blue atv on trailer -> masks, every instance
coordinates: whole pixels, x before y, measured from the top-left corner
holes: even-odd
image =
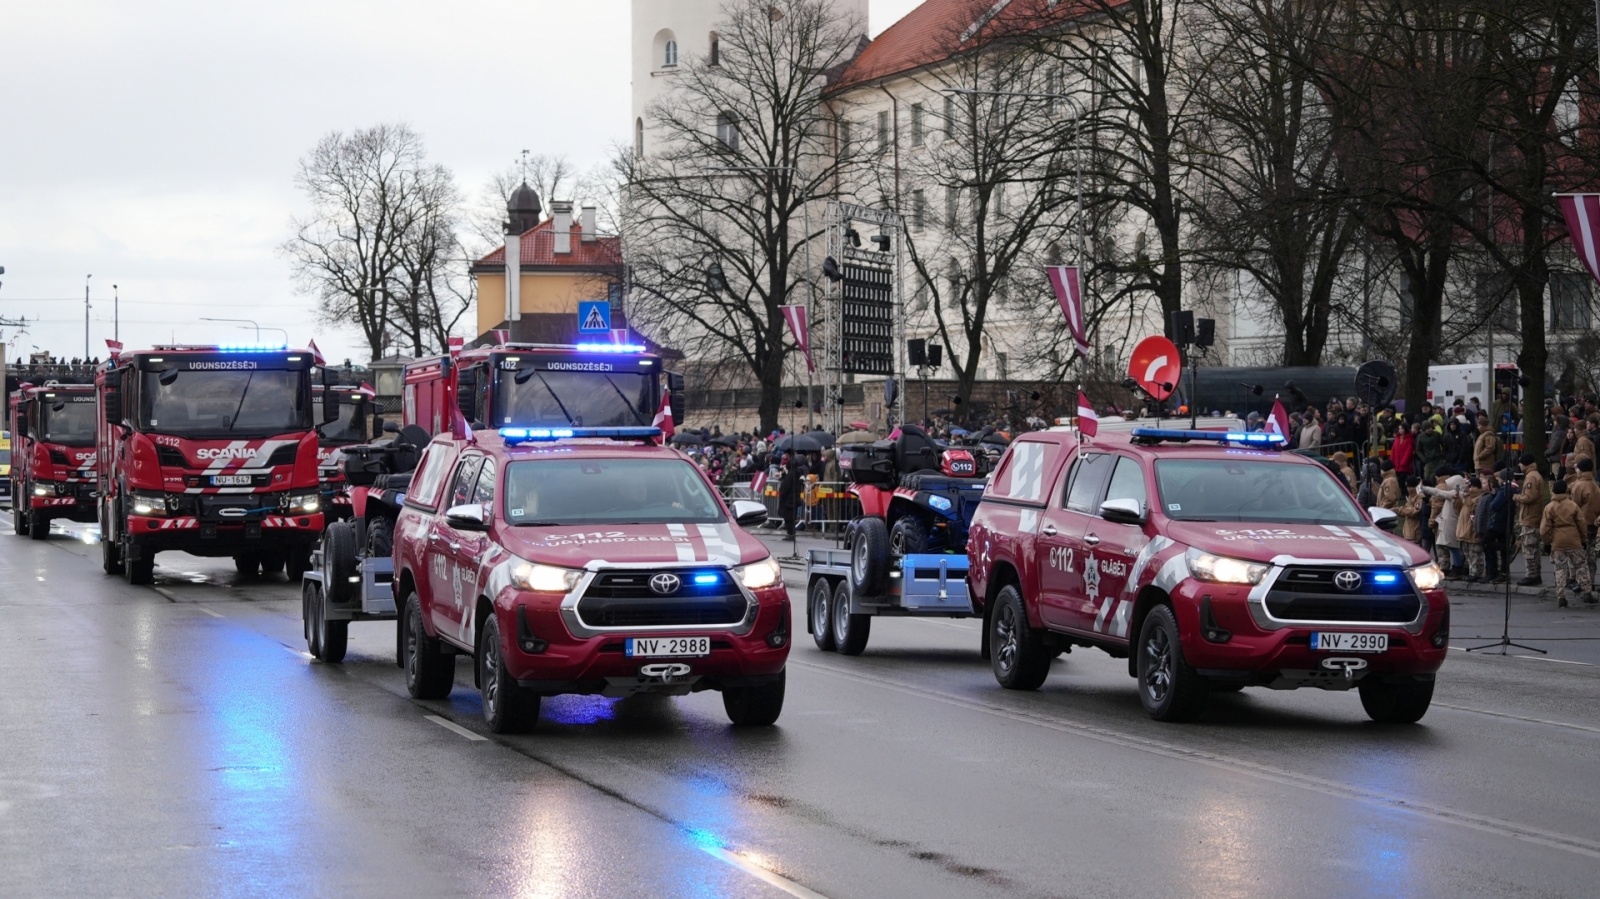
[[[862,516],[849,524],[842,550],[809,550],[807,562],[807,628],[819,649],[857,656],[866,648],[871,618],[878,615],[960,617],[982,615],[981,602],[971,597],[966,584],[968,530],[987,482],[971,452],[939,446],[917,426],[903,425],[893,439],[840,446],[840,467],[862,505]]]

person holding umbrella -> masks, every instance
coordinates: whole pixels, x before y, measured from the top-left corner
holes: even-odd
[[[788,453],[783,456],[778,492],[778,504],[780,516],[783,520],[786,536],[792,540],[795,536],[797,520],[797,512],[800,500],[800,486],[803,464],[795,453]]]

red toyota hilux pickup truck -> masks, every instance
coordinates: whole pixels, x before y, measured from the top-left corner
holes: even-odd
[[[1384,509],[1362,510],[1341,481],[1316,461],[1277,449],[1277,435],[1139,429],[1082,442],[1066,430],[1029,433],[1012,444],[996,470],[971,528],[969,588],[985,610],[984,650],[1002,687],[1034,690],[1046,680],[1052,658],[1079,645],[1127,659],[1145,709],[1157,720],[1190,720],[1201,714],[1210,693],[1244,688],[1358,690],[1366,713],[1379,722],[1416,722],[1426,713],[1447,650],[1449,609],[1440,571],[1420,548],[1385,532],[1395,516]]]

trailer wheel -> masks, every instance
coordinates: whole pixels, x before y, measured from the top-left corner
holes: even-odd
[[[309,592],[308,601],[311,612],[310,622],[312,633],[312,654],[326,663],[340,663],[346,654],[349,620],[328,620],[325,599],[320,585],[310,582],[307,586]]]
[[[340,521],[329,525],[324,533],[324,566],[326,573],[325,590],[328,601],[337,604],[349,602],[356,594],[352,590],[352,578],[357,576],[357,562],[353,523],[346,521]]]
[[[890,557],[888,528],[882,518],[865,518],[857,521],[854,543],[851,549],[850,585],[853,593],[866,597],[881,596],[886,590]]]
[[[833,630],[838,652],[852,656],[861,654],[866,648],[870,634],[871,616],[867,615],[850,613],[850,585],[842,580],[834,595],[833,620]]]
[[[834,588],[829,578],[819,576],[813,582],[808,604],[809,626],[818,649],[826,652],[836,650],[836,643],[832,626],[831,612]]]

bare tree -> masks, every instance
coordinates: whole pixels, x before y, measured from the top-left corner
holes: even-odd
[[[420,136],[405,125],[383,124],[367,129],[326,135],[301,162],[297,182],[312,203],[312,215],[294,220],[295,235],[282,246],[302,290],[321,298],[320,319],[332,325],[359,328],[374,358],[382,357],[395,322],[406,321],[415,353],[438,347],[465,307],[451,313],[451,303],[436,303],[428,297],[439,271],[441,247],[452,246],[456,196],[450,171],[427,161]]]
[[[811,274],[803,266],[805,247],[821,233],[805,231],[806,205],[829,192],[839,163],[832,151],[832,118],[821,90],[825,72],[851,58],[861,23],[838,21],[828,0],[740,0],[725,7],[717,60],[680,58],[673,91],[645,113],[661,151],[642,159],[621,153],[616,166],[626,186],[623,233],[633,280],[629,303],[629,321],[644,333],[703,359],[739,358],[761,387],[760,420],[762,429],[777,428],[785,356],[790,345],[780,307],[793,302]]]

